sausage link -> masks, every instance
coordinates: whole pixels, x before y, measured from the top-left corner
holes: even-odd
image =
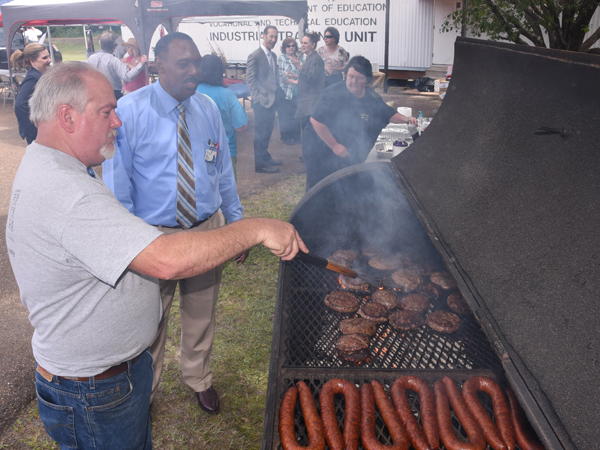
[[[528,430],[528,422],[524,412],[521,407],[512,389],[508,388],[507,393],[509,403],[511,420],[515,434],[516,442],[521,449],[522,450],[545,450],[545,447],[540,443],[537,440]]]
[[[281,403],[279,414],[279,435],[281,444],[284,450],[294,450],[300,447],[297,443],[295,438],[294,423],[294,410],[298,393],[297,387],[291,386],[286,392]]]
[[[436,409],[436,414],[438,422],[441,440],[447,450],[484,450],[486,447],[486,442],[479,426],[474,420],[465,404],[462,396],[453,381],[446,376],[442,380],[438,380],[434,385],[434,393]],[[451,404],[457,418],[465,430],[469,439],[469,443],[464,442],[457,438],[453,429],[450,411],[450,404]]]
[[[296,387],[290,387],[284,396],[280,409],[279,431],[281,444],[284,450],[325,450],[325,441],[323,425],[310,390],[304,382],[299,381]],[[302,413],[307,430],[310,444],[306,447],[298,445],[295,435],[294,424],[294,410],[298,394],[299,394]]]
[[[410,447],[410,442],[407,434],[395,410],[391,401],[380,383],[374,380],[370,383],[366,383],[362,385],[360,390],[361,402],[361,440],[365,450],[406,450]],[[392,438],[393,444],[388,446],[380,443],[376,436],[375,425],[375,404],[376,404]]]
[[[482,429],[485,437],[490,446],[495,450],[514,450],[515,446],[515,438],[510,419],[509,408],[501,388],[496,382],[487,377],[476,376],[470,378],[463,384],[462,393],[469,410]],[[482,391],[487,393],[492,398],[493,408],[496,424],[491,419],[483,407],[477,396],[477,391]]]
[[[319,400],[321,412],[321,416],[324,426],[326,439],[330,450],[357,450],[359,442],[359,435],[361,411],[360,406],[360,395],[358,390],[355,385],[347,380],[335,378],[329,381],[322,386],[319,396]],[[334,400],[334,394],[344,394],[345,402],[344,425],[343,438],[338,425]]]
[[[416,450],[438,450],[439,446],[439,432],[435,410],[435,404],[433,392],[427,383],[418,377],[410,376],[403,376],[395,380],[391,388],[391,396],[395,407],[408,433],[411,443]],[[422,428],[421,427],[413,414],[406,395],[406,389],[414,390],[419,396],[420,412]]]

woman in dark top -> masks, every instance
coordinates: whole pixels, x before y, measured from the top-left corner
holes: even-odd
[[[13,68],[19,70],[24,67],[29,69],[19,89],[15,104],[15,113],[17,117],[20,136],[27,141],[27,144],[31,144],[37,135],[37,128],[29,119],[29,115],[30,111],[28,102],[40,77],[47,71],[51,63],[51,59],[47,49],[44,45],[37,43],[27,44],[22,52],[18,50],[11,56],[11,61]]]
[[[361,56],[351,58],[345,70],[346,79],[327,88],[320,97],[312,112],[310,121],[304,130],[302,138],[302,150],[307,173],[307,191],[322,179],[336,171],[348,166],[361,163],[365,161],[382,129],[389,123],[417,123],[414,117],[407,118],[386,104],[378,93],[367,85],[372,82],[372,69],[370,61]]]
[[[295,117],[301,119],[302,130],[309,121],[311,112],[324,88],[325,80],[325,72],[324,63],[322,59],[315,50],[320,37],[318,33],[306,33],[302,39],[301,44],[301,49],[305,56],[305,60],[301,67],[299,74],[298,89],[298,105]]]

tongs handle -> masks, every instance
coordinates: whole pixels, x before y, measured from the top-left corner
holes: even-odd
[[[307,254],[299,250],[295,258],[302,260],[312,265],[330,270],[334,272],[339,273],[352,278],[357,278],[357,273],[350,269],[340,265],[332,262],[324,258],[318,256]]]
[[[329,263],[327,259],[317,256],[311,255],[299,250],[295,258],[302,260],[312,265],[324,268],[326,268]]]

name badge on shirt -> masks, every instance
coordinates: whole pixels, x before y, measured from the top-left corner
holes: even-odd
[[[205,161],[214,163],[216,160],[218,154],[219,148],[219,143],[213,143],[211,139],[209,139],[208,142],[208,147],[206,151],[205,157]]]

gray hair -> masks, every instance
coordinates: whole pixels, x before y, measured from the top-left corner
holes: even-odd
[[[111,34],[107,32],[103,33],[105,34],[102,34],[99,40],[101,47],[102,50],[110,52],[114,52],[113,51],[115,47],[115,37]]]
[[[85,62],[69,61],[51,67],[37,82],[34,92],[29,101],[30,111],[30,119],[37,127],[39,123],[54,121],[60,105],[67,104],[82,113],[91,99],[91,95],[88,91],[86,81],[86,75],[92,73],[103,74]]]

